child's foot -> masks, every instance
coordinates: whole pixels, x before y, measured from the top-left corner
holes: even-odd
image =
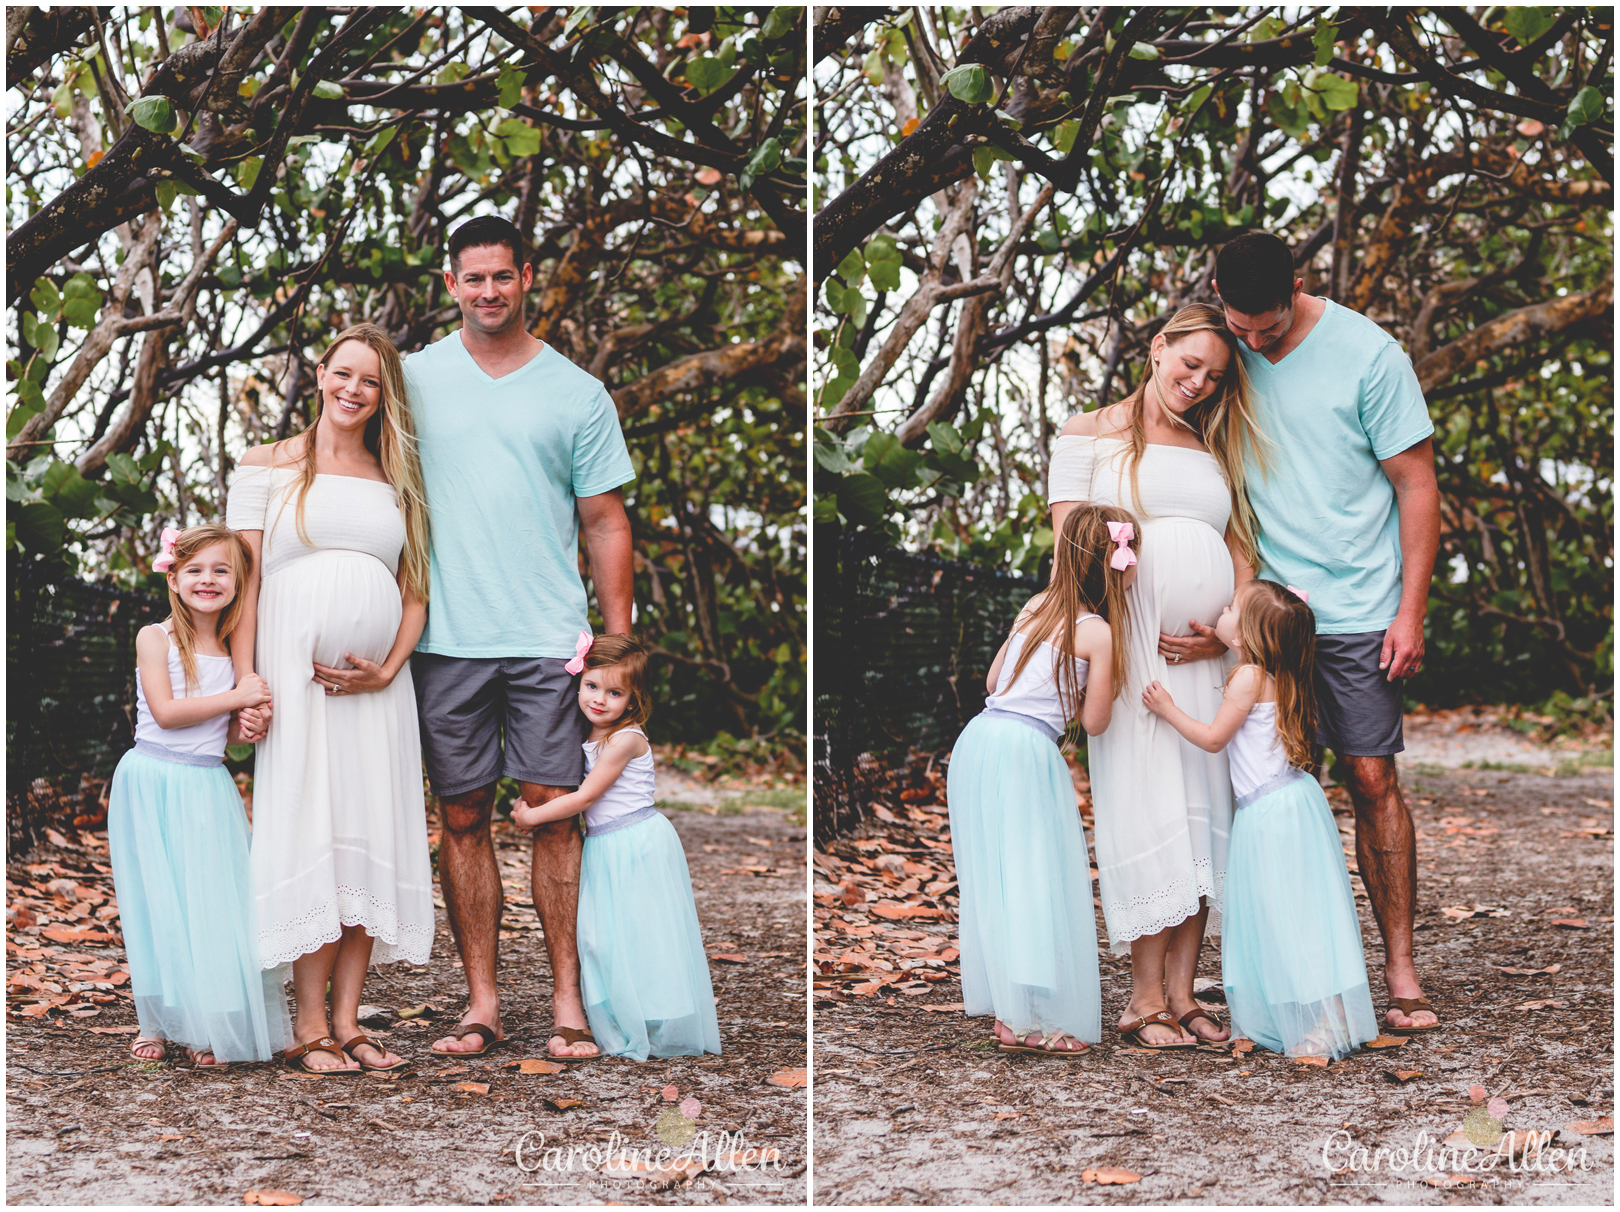
[[[136,1059],[144,1061],[160,1061],[166,1058],[166,1044],[162,1039],[156,1038],[141,1037],[134,1040],[130,1046],[130,1054]]]
[[[193,1064],[199,1067],[212,1067],[219,1063],[210,1049],[194,1049],[187,1047],[187,1054]]]
[[[995,1034],[999,1042],[1008,1046],[1019,1046],[1042,1049],[1046,1051],[1080,1053],[1089,1051],[1090,1045],[1064,1032],[1057,1032],[1048,1044],[1045,1036],[1036,1030],[1028,1033],[1021,1038],[999,1020],[995,1021]]]
[[[1144,1046],[1157,1047],[1181,1043],[1198,1043],[1197,1037],[1172,1024],[1153,1021],[1156,1015],[1169,1013],[1164,1005],[1140,1007],[1133,1002],[1127,1005],[1126,1011],[1117,1024],[1117,1029],[1123,1033],[1140,1019],[1148,1020],[1133,1033]]]

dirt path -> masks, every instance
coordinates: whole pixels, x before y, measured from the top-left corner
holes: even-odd
[[[1074,1064],[998,1054],[989,1044],[989,1019],[965,1018],[954,957],[954,877],[939,849],[942,809],[914,794],[902,818],[816,856],[817,967],[814,1201],[819,1205],[876,1203],[1513,1204],[1613,1205],[1613,1135],[1571,1131],[1577,1121],[1613,1133],[1613,904],[1612,771],[1600,768],[1563,776],[1442,767],[1427,753],[1403,772],[1419,831],[1418,965],[1426,990],[1445,1018],[1446,1031],[1316,1069],[1261,1051],[1239,1058],[1217,1053],[1147,1054],[1120,1047],[1111,1033],[1089,1060]],[[1571,1150],[1571,1170],[1513,1171],[1504,1164],[1445,1190],[1417,1180],[1461,1174],[1457,1154],[1393,1172],[1388,1158],[1372,1173],[1373,1151],[1446,1140],[1477,1107],[1475,1133],[1496,1140],[1469,1088],[1481,1085],[1508,1130],[1559,1130],[1550,1147]],[[856,898],[884,863],[877,899],[945,909],[945,918],[889,921]],[[1129,995],[1129,966],[1103,951],[1104,1029],[1116,1021]],[[1370,971],[1379,971],[1383,951],[1358,878],[1354,880]],[[1200,968],[1218,1002],[1219,948],[1211,945]],[[1352,855],[1351,819],[1341,794],[1334,797],[1341,834]],[[900,887],[915,862],[921,886]]]
[[[391,1013],[378,1032],[417,1066],[399,1078],[303,1078],[268,1063],[216,1072],[167,1063],[133,1063],[125,1051],[135,1019],[118,972],[123,956],[115,943],[86,938],[62,945],[39,932],[66,929],[106,935],[88,902],[111,895],[104,848],[46,845],[8,869],[8,903],[57,903],[47,884],[69,880],[62,904],[25,929],[8,922],[7,1200],[27,1204],[240,1204],[249,1189],[289,1190],[311,1204],[596,1204],[611,1202],[803,1204],[807,1091],[767,1084],[772,1074],[805,1067],[803,823],[745,793],[729,797],[721,811],[669,810],[688,854],[706,947],[742,961],[711,961],[724,1055],[633,1063],[610,1059],[553,1073],[520,1073],[515,1061],[544,1057],[550,981],[541,934],[528,903],[526,841],[501,824],[495,833],[508,897],[500,965],[511,1046],[462,1064],[431,1058],[427,1048],[460,1009],[462,991],[444,918],[430,966],[374,971],[366,1001],[392,1010],[427,1003],[440,1013],[407,1021]],[[608,1178],[585,1166],[612,1148],[678,1152],[694,1131],[708,1133],[709,1152],[775,1148],[780,1164],[757,1164],[757,1153],[669,1188],[666,1179]],[[544,1168],[544,1148],[578,1146],[571,1171]],[[42,1015],[40,995],[76,997]],[[701,1105],[694,1122],[676,1108],[691,1096]],[[17,983],[20,977],[35,977],[63,995]]]

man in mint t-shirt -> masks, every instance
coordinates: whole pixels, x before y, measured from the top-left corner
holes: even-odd
[[[456,1032],[432,1045],[439,1054],[479,1054],[505,1036],[496,985],[497,935],[504,897],[489,830],[497,780],[502,775],[518,780],[527,803],[543,803],[578,786],[583,777],[584,718],[578,710],[574,678],[564,669],[587,622],[587,598],[576,560],[581,534],[607,633],[630,633],[632,596],[631,539],[620,488],[635,477],[612,401],[602,384],[525,330],[522,299],[534,279],[517,229],[503,218],[481,217],[465,223],[451,235],[445,283],[462,312],[462,328],[404,360],[432,528],[430,601],[427,625],[412,662],[427,773],[442,812],[440,870],[445,902],[469,987],[469,1006]],[[559,1059],[595,1057],[581,996],[575,931],[582,840],[571,819],[535,830],[531,883],[553,973],[553,1027],[547,1051]]]
[[[1317,620],[1317,698],[1320,742],[1344,759],[1355,814],[1358,865],[1386,946],[1387,1026],[1396,1032],[1432,1029],[1439,1019],[1421,995],[1412,953],[1416,874],[1414,826],[1399,787],[1394,754],[1403,749],[1401,682],[1421,667],[1428,590],[1438,548],[1439,503],[1428,410],[1410,361],[1397,343],[1367,317],[1303,292],[1289,247],[1276,236],[1250,231],[1225,244],[1217,259],[1215,283],[1252,387],[1260,426],[1271,441],[1267,472],[1251,471],[1247,488],[1259,525],[1260,575],[1306,591]],[[1202,656],[1205,639],[1186,640],[1186,656]]]

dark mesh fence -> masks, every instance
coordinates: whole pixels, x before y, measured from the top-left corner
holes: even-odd
[[[887,547],[857,533],[839,544],[819,543],[815,585],[814,828],[818,844],[852,828],[884,790],[885,773],[904,760],[910,750],[938,751],[950,748],[964,724],[983,708],[986,675],[1020,608],[1044,583],[1036,578],[1006,574],[985,567]]]
[[[135,655],[133,638],[140,627],[168,616],[168,602],[142,593],[42,575],[32,563],[14,559],[11,569],[11,615],[8,628],[7,681],[7,842],[14,852],[34,842],[49,811],[64,798],[83,793],[87,799],[99,799],[99,788],[91,785],[110,776],[120,757],[133,744]],[[96,804],[87,801],[80,810],[93,813]]]

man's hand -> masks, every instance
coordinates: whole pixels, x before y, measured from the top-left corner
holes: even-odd
[[[1414,676],[1420,669],[1425,649],[1422,620],[1398,617],[1386,631],[1380,656],[1379,669],[1388,671],[1386,681]]]
[[[1216,658],[1224,655],[1227,650],[1226,645],[1216,636],[1214,628],[1193,620],[1188,623],[1195,633],[1191,636],[1175,636],[1160,632],[1158,651],[1172,664]]]

